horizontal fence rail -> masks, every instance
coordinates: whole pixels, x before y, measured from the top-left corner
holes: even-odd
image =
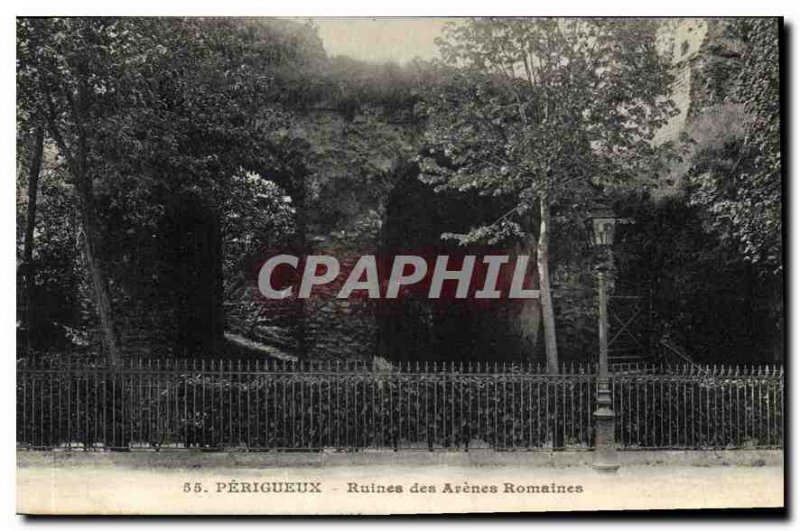
[[[19,362],[17,376],[17,442],[23,448],[143,449],[182,448],[268,450],[300,450],[381,448],[404,449],[589,449],[594,441],[595,379],[593,365],[565,365],[559,374],[548,374],[538,365],[475,363],[403,363],[384,367],[366,363],[131,359],[116,367],[99,364],[45,360]],[[625,448],[783,448],[784,375],[781,367],[626,366],[611,375],[617,444]]]

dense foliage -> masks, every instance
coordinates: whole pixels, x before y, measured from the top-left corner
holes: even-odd
[[[695,120],[691,137],[696,143],[691,174],[692,193],[689,201],[707,212],[705,220],[710,229],[723,239],[732,241],[739,249],[745,260],[752,263],[765,275],[781,274],[782,268],[782,191],[780,137],[780,73],[778,24],[772,19],[737,19],[726,26],[728,37],[736,43],[740,59],[733,68],[709,71],[709,78],[726,78],[731,85],[717,93],[717,106]]]
[[[100,353],[112,362],[132,353],[218,356],[224,332],[276,339],[283,350],[306,356],[307,308],[297,307],[275,321],[253,295],[253,273],[269,249],[388,252],[420,245],[448,253],[480,246],[536,257],[534,281],[543,293],[542,302],[494,313],[451,305],[435,315],[429,305],[410,300],[401,315],[404,325],[379,317],[376,353],[398,360],[492,360],[559,362],[590,359],[597,346],[592,254],[583,227],[588,206],[602,198],[637,223],[619,232],[614,282],[650,292],[649,336],[669,339],[702,362],[782,358],[782,237],[778,27],[772,19],[739,19],[720,22],[725,38],[708,43],[706,60],[693,76],[706,93],[691,110],[679,162],[673,145],[655,145],[654,133],[672,113],[668,62],[655,51],[659,20],[557,19],[477,19],[454,25],[441,37],[441,61],[377,65],[327,55],[311,23],[259,19],[20,18],[17,27],[17,238],[20,351]],[[666,169],[679,178],[677,187],[666,186]]]
[[[19,123],[43,124],[57,153],[57,163],[72,191],[73,205],[81,215],[75,226],[86,248],[83,256],[90,273],[107,355],[118,358],[117,307],[130,308],[131,301],[170,272],[164,271],[156,255],[174,242],[164,241],[164,222],[186,215],[187,209],[214,212],[229,206],[243,207],[247,202],[231,202],[231,195],[247,193],[236,186],[249,171],[263,172],[266,167],[280,172],[283,153],[275,131],[288,129],[289,105],[303,99],[285,96],[299,91],[298,69],[321,55],[319,44],[295,28],[276,22],[191,19],[20,19],[18,41]]]

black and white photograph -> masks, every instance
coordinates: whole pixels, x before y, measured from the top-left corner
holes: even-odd
[[[16,25],[16,511],[25,515],[360,515],[648,511],[746,509],[756,516],[783,514],[787,424],[784,363],[787,355],[782,104],[786,30],[780,16],[716,17],[501,17],[17,16]]]

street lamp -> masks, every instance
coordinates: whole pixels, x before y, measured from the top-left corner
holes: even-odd
[[[617,220],[613,210],[604,205],[597,205],[590,210],[588,221],[592,245],[603,253],[603,257],[596,269],[598,292],[599,361],[596,381],[597,397],[597,408],[593,414],[596,423],[595,430],[595,448],[593,466],[596,470],[614,472],[619,466],[615,443],[615,414],[612,407],[612,398],[609,383],[608,358],[607,276],[612,256],[611,252]]]

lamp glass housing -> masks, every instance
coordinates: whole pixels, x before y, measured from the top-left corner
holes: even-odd
[[[617,219],[613,211],[605,206],[591,211],[589,217],[591,232],[591,241],[594,247],[598,247],[609,246],[613,244]]]

